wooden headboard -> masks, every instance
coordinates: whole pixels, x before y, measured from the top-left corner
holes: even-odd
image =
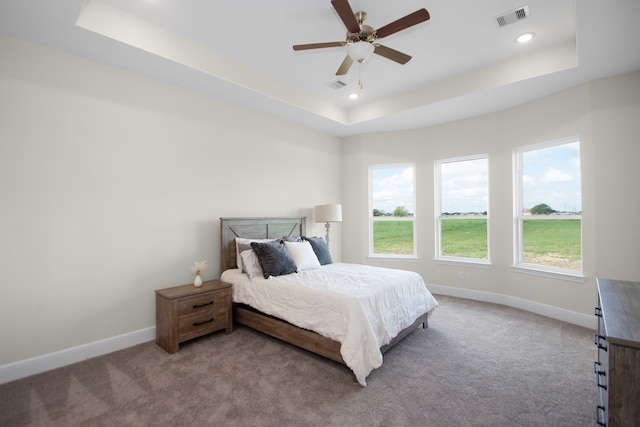
[[[235,238],[238,237],[255,239],[276,238],[280,238],[285,236],[294,237],[304,236],[306,232],[306,217],[257,217],[255,218],[220,218],[221,230],[221,260],[220,271],[221,273],[228,269],[237,268],[237,264]]]

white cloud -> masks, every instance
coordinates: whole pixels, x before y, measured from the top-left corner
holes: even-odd
[[[396,168],[381,168],[374,171],[372,200],[374,209],[380,209],[386,212],[393,212],[397,206],[405,206],[410,212],[414,212],[414,194],[413,190],[414,180],[412,167]],[[387,176],[383,176],[386,172]]]
[[[488,210],[488,162],[486,158],[441,163],[442,204],[441,208],[443,212],[482,212]]]
[[[572,176],[569,172],[562,171],[553,167],[548,167],[545,171],[542,177],[541,181],[545,183],[550,183],[569,182],[573,180]]]

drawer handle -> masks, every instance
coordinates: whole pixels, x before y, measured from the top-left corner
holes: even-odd
[[[605,407],[600,405],[598,405],[596,411],[596,423],[601,426],[606,426],[605,417]]]
[[[607,351],[607,346],[602,344],[601,341],[606,339],[606,337],[598,334],[595,334],[594,339],[594,344],[596,344],[598,348],[599,349],[603,349],[601,350]]]
[[[209,323],[214,321],[214,318],[210,318],[210,319],[205,321],[199,322],[197,322],[193,323],[193,326],[198,326]]]
[[[213,305],[214,303],[214,301],[210,301],[210,302],[202,304],[197,305],[193,305],[193,307],[194,309],[210,305]]]
[[[595,307],[594,311],[594,315],[598,317],[602,317],[602,309],[599,307]]]
[[[607,389],[607,385],[600,382],[601,378],[605,375],[602,375],[598,374],[597,377],[597,386],[601,388],[606,391]]]

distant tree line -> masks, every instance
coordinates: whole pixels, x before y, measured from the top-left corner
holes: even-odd
[[[549,215],[557,212],[557,211],[553,209],[548,205],[543,203],[537,205],[532,208],[531,209],[531,214],[534,215]]]
[[[405,206],[399,206],[394,209],[393,213],[389,213],[383,210],[379,209],[373,209],[373,215],[374,217],[379,216],[385,216],[404,217],[413,215],[411,214]]]
[[[373,209],[373,216],[376,217],[381,216],[385,216],[404,217],[412,215],[405,206],[397,206],[392,213],[379,209]],[[536,205],[530,211],[532,215],[550,215],[558,212],[550,207],[549,205],[544,203]],[[464,213],[458,212],[445,212],[442,214],[443,216],[452,215],[459,215],[472,214],[487,215],[487,210],[482,212],[468,212]]]
[[[543,203],[537,205],[530,209],[530,213],[533,215],[540,215],[563,214],[577,214],[579,215],[583,212],[579,211],[560,211],[552,209],[549,205]]]
[[[482,211],[484,212],[443,212],[442,215],[445,216],[467,215],[487,215],[487,211]]]

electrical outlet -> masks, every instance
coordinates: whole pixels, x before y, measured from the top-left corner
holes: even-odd
[[[460,271],[459,273],[458,271],[458,276],[459,280],[464,280],[464,272]]]

